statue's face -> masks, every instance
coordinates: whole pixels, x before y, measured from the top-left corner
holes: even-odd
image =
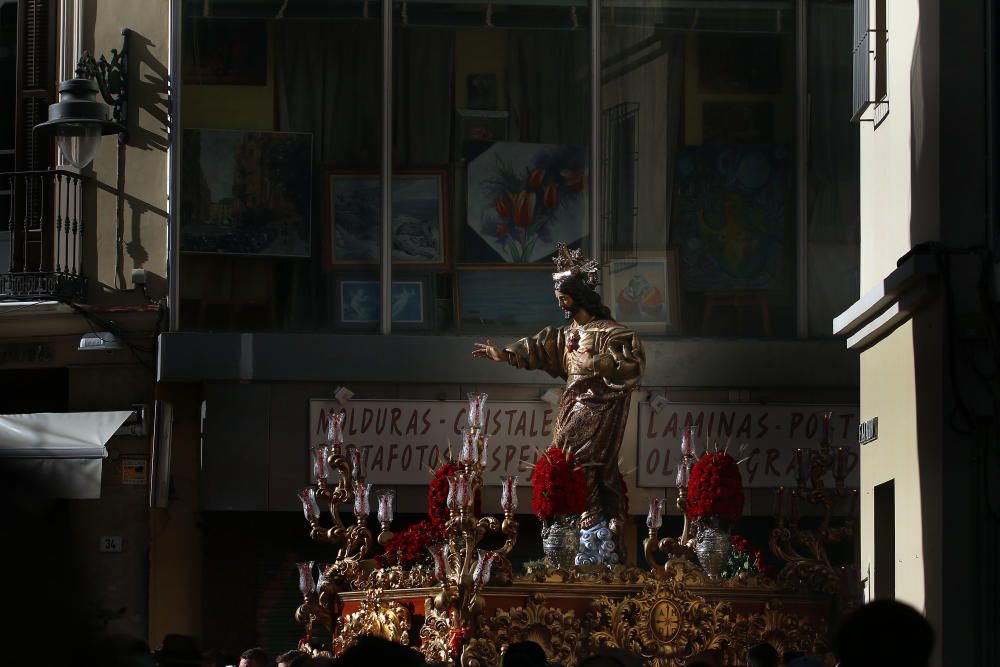
[[[557,289],[554,293],[558,302],[559,306],[563,309],[565,318],[568,319],[572,317],[579,309],[579,305],[576,304],[571,296],[560,292]]]

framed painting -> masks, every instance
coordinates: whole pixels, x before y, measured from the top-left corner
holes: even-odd
[[[496,142],[468,163],[466,224],[463,230],[460,262],[466,264],[520,265],[549,263],[559,240],[572,246],[579,243],[586,237],[588,216],[587,178],[587,150],[582,146],[537,144],[514,142]]]
[[[445,169],[403,172],[393,175],[392,194],[392,260],[394,264],[428,267],[444,267],[447,261],[446,246],[446,228]],[[381,190],[379,176],[372,172],[331,172],[326,175],[326,196],[328,240],[328,259],[333,264],[372,264],[380,261]]]
[[[183,49],[182,76],[184,84],[197,85],[246,85],[263,86],[267,84],[268,66],[268,37],[266,20],[230,19],[211,17],[194,17],[185,20],[183,35]]]
[[[186,167],[182,176],[180,219],[180,250],[186,252],[271,256],[309,257],[311,250],[312,135],[307,133],[220,130],[216,129],[184,129],[182,139]]]
[[[674,249],[664,253],[640,253],[636,256],[611,258],[605,270],[603,301],[610,309],[615,320],[641,333],[660,334],[676,333],[680,330],[679,276],[677,254]]]
[[[369,274],[338,276],[335,280],[335,321],[338,327],[347,328],[373,328],[379,322],[379,282],[376,276]],[[392,281],[391,298],[391,320],[394,328],[407,329],[422,329],[429,328],[431,323],[430,306],[431,291],[428,277],[400,277]]]
[[[670,230],[670,244],[678,249],[682,284],[686,291],[766,290],[778,285],[786,271],[786,212],[790,206],[789,186],[791,154],[784,145],[690,146],[682,149],[677,159],[674,181],[673,215]]]
[[[457,272],[459,322],[464,332],[487,335],[497,331],[516,331],[526,335],[534,332],[525,329],[563,322],[562,312],[554,298],[551,271],[494,269],[490,270],[461,270]]]

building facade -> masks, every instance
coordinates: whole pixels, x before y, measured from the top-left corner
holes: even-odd
[[[337,396],[362,419],[364,410],[443,410],[470,391],[487,391],[495,405],[544,413],[543,395],[560,384],[545,376],[471,359],[472,344],[488,336],[503,342],[531,333],[562,318],[551,295],[548,258],[560,239],[599,256],[605,265],[604,301],[643,334],[648,366],[620,453],[637,523],[629,529],[636,543],[647,496],[674,494],[666,452],[676,444],[669,428],[671,410],[696,423],[701,446],[749,444],[747,534],[764,541],[777,487],[793,474],[793,449],[818,441],[817,416],[834,411],[841,445],[857,452],[853,431],[859,408],[859,355],[832,335],[830,323],[912,246],[863,234],[876,206],[889,206],[863,177],[873,139],[891,133],[898,141],[877,148],[897,158],[905,133],[895,107],[875,132],[847,121],[855,110],[847,49],[855,23],[850,2],[4,2],[17,8],[16,35],[25,34],[24,11],[44,7],[61,69],[46,78],[50,102],[81,50],[113,49],[130,28],[130,137],[121,152],[105,140],[86,174],[91,235],[83,241],[89,287],[84,305],[140,319],[157,338],[148,363],[134,368],[137,385],[104,383],[109,363],[86,364],[101,384],[51,411],[99,408],[83,400],[108,392],[108,400],[150,404],[156,426],[134,448],[160,464],[150,475],[151,497],[117,497],[108,487],[82,512],[93,512],[98,536],[125,532],[126,515],[148,522],[136,537],[149,551],[115,554],[149,576],[122,605],[137,615],[110,626],[141,634],[156,646],[168,632],[199,636],[205,648],[236,650],[260,642],[279,649],[297,636],[290,624],[295,561],[324,556],[307,542],[294,491],[308,482],[316,406],[336,406]],[[372,458],[385,449],[385,468],[371,472],[398,490],[399,512],[411,520],[427,508],[421,476],[390,471],[392,446],[424,446],[404,430],[371,435]],[[72,306],[30,306],[9,316],[25,327],[12,344],[52,333],[40,309],[61,309],[85,333]],[[873,479],[862,469],[862,545],[870,542]],[[83,374],[70,339],[49,366]],[[505,465],[520,465],[526,434],[507,433]],[[110,579],[109,554],[93,553],[87,566]],[[146,269],[146,289],[131,285],[132,269]],[[521,543],[538,542],[527,516]],[[896,393],[873,384],[870,395],[885,400]],[[94,586],[107,607],[114,587]],[[862,371],[882,341],[860,357]],[[844,545],[843,562],[853,562],[854,545]]]

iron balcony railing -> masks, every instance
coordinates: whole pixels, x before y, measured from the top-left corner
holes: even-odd
[[[9,201],[6,228],[8,233],[9,257],[8,271],[0,274],[0,299],[51,299],[84,303],[87,297],[87,279],[83,271],[82,259],[85,228],[82,210],[83,178],[78,174],[60,169],[51,170],[17,171],[0,174],[0,184],[6,187]]]

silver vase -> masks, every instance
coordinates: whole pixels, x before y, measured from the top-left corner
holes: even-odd
[[[714,517],[697,523],[697,527],[695,551],[700,565],[710,580],[720,580],[724,578],[722,574],[730,558],[732,549],[730,527]]]
[[[576,554],[578,550],[580,528],[579,517],[559,515],[555,517],[552,521],[544,520],[541,533],[543,550],[546,564],[552,567],[566,568],[574,564]]]

